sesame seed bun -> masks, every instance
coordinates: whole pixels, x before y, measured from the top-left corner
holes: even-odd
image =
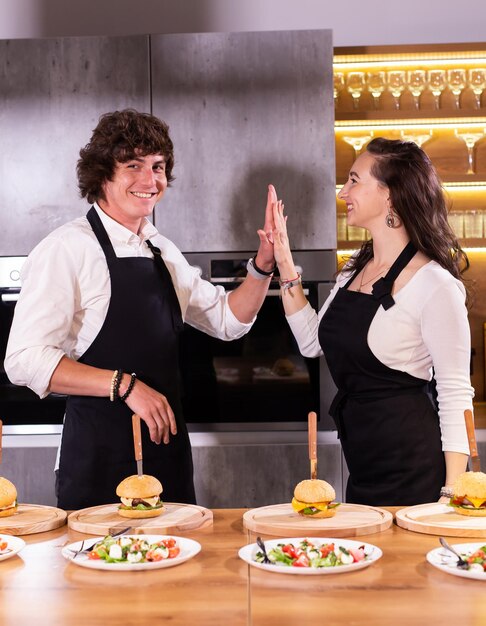
[[[330,484],[325,481],[317,479],[310,479],[301,481],[297,484],[294,490],[294,497],[301,502],[309,503],[322,502],[330,502],[334,500],[336,496],[335,490]],[[333,511],[332,515],[326,515],[316,514],[312,517],[328,517],[334,515],[334,510],[330,510]],[[327,513],[325,511],[321,513]]]
[[[130,501],[134,499],[143,500],[158,497],[163,490],[162,485],[158,479],[150,475],[133,475],[124,479],[118,486],[115,493],[120,497]],[[128,506],[121,504],[117,511],[120,516],[131,518],[147,518],[156,517],[160,515],[165,511],[165,507],[161,506],[161,502],[157,499],[157,506],[145,506],[141,509],[136,506]]]
[[[159,495],[163,490],[162,485],[158,479],[149,475],[144,475],[140,476],[136,475],[132,475],[120,482],[116,490],[116,494],[120,497],[129,498],[148,498]]]
[[[486,501],[486,474],[482,472],[465,472],[460,474],[455,482],[453,491],[455,496],[463,496],[477,498],[484,498]]]
[[[0,477],[0,510],[0,517],[6,517],[12,515],[16,512],[17,508],[17,492],[16,488],[11,481],[5,478]]]

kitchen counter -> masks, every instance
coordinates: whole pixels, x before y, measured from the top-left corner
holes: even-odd
[[[24,536],[27,545],[20,554],[0,563],[0,624],[22,626],[34,623],[51,626],[101,626],[122,625],[139,626],[167,621],[174,626],[202,625],[257,626],[316,624],[358,624],[362,626],[379,626],[441,623],[441,626],[476,626],[486,619],[486,582],[463,579],[440,572],[425,562],[425,553],[439,545],[438,537],[409,532],[394,525],[387,531],[362,537],[363,541],[378,545],[384,552],[382,559],[363,570],[350,573],[310,576],[294,576],[270,573],[252,568],[238,558],[237,549],[256,538],[242,527],[243,509],[214,510],[214,526],[185,534],[200,542],[203,549],[195,558],[179,566],[147,572],[104,572],[85,569],[67,562],[61,555],[61,546],[86,536],[63,527],[50,532]],[[469,540],[454,538],[451,542],[460,543]]]

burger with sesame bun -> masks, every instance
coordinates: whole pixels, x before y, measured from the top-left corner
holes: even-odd
[[[11,481],[5,478],[0,477],[0,517],[6,517],[14,514],[17,510],[17,492],[16,488]]]
[[[121,501],[118,510],[118,514],[124,517],[133,518],[147,518],[159,516],[165,511],[165,507],[160,499],[160,495],[163,490],[162,485],[158,479],[150,475],[133,475],[124,479],[117,487],[116,494],[120,497]]]
[[[340,503],[332,503],[336,496],[334,488],[330,484],[325,481],[317,479],[308,479],[298,483],[294,490],[294,496],[292,500],[292,507],[296,512],[305,517],[320,518],[326,518],[334,516]]]
[[[449,503],[454,509],[456,513],[467,516],[486,517],[486,474],[482,472],[465,472],[459,475],[454,485],[453,492],[454,494]]]

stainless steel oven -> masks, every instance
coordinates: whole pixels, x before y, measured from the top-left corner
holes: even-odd
[[[319,429],[335,429],[327,410],[336,390],[323,357],[312,360],[301,355],[285,318],[277,281],[271,283],[271,287],[251,331],[241,339],[227,342],[212,338],[186,325],[181,340],[181,369],[184,415],[192,430],[259,430],[284,428],[299,430],[307,427],[308,411],[315,410],[319,416]],[[303,287],[312,306],[319,310],[333,285],[336,263],[335,253],[330,250],[318,251],[297,251],[293,255],[303,277]],[[246,274],[246,264],[251,253],[247,252],[233,253],[185,253],[190,264],[200,268],[204,278],[227,289],[235,288]]]
[[[20,291],[20,272],[26,256],[0,257],[0,418],[6,426],[31,425],[43,425],[62,424],[65,407],[65,395],[51,394],[42,400],[33,392],[26,387],[14,385],[10,382],[5,372],[4,365],[5,352],[15,307]]]

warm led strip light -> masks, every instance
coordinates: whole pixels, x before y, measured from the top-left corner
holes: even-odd
[[[486,118],[445,118],[441,120],[435,121],[428,119],[414,119],[409,121],[401,119],[389,120],[378,120],[374,121],[368,120],[359,121],[339,120],[335,120],[335,130],[338,132],[356,132],[366,130],[371,130],[375,131],[380,130],[400,129],[415,130],[421,130],[433,128],[440,129],[473,128],[486,129]]]
[[[357,252],[360,248],[351,248],[349,249],[340,249],[336,250],[336,254],[338,257],[347,256],[351,255]],[[486,253],[486,247],[482,248],[483,247],[463,247],[463,250],[468,253],[472,252],[477,253]]]
[[[476,192],[486,192],[486,181],[482,182],[462,182],[444,183],[442,186],[446,191],[451,192],[461,192],[465,191]],[[336,185],[336,194],[342,189],[343,185]]]
[[[420,67],[448,68],[452,66],[456,67],[467,66],[486,66],[486,51],[469,51],[471,52],[443,53],[422,53],[370,55],[335,55],[333,62],[333,67],[334,71],[340,71],[359,70],[364,68],[393,67],[415,68]]]

